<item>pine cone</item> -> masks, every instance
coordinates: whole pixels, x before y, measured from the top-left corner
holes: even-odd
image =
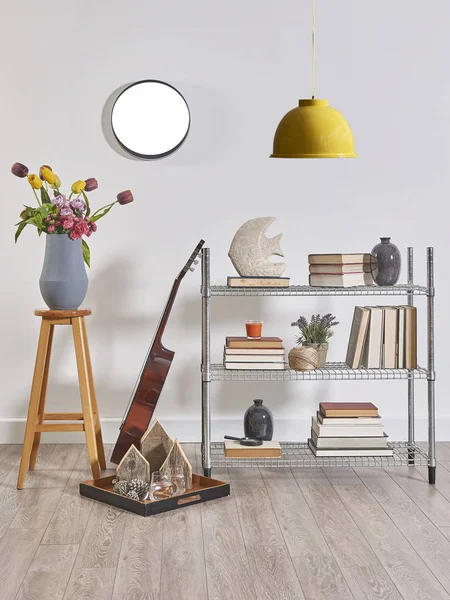
[[[140,479],[134,479],[129,482],[128,489],[129,491],[133,491],[137,493],[140,500],[145,500],[148,494],[149,490],[149,485],[144,481]]]
[[[126,496],[134,500],[140,500],[139,495],[136,491],[132,490],[131,490],[126,493]]]
[[[122,495],[126,495],[128,490],[128,482],[124,480],[120,480],[117,479],[113,480],[113,490],[114,492]]]

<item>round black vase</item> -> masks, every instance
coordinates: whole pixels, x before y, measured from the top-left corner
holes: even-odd
[[[254,399],[254,405],[247,409],[244,416],[244,432],[246,437],[267,441],[272,440],[273,432],[273,419],[271,411],[267,407],[263,406],[263,400],[259,399]]]
[[[395,244],[391,243],[389,237],[381,237],[381,242],[372,249],[371,255],[374,259],[372,265],[372,273],[375,283],[380,286],[391,286],[396,284],[399,280],[401,269],[401,255],[399,250]]]

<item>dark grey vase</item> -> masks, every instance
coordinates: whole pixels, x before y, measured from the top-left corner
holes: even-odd
[[[259,399],[254,399],[254,405],[248,408],[244,416],[244,432],[246,437],[268,441],[273,439],[273,417],[271,412],[267,407],[263,406],[263,400]]]
[[[399,250],[395,244],[391,243],[389,237],[381,237],[381,242],[374,247],[371,252],[372,260],[372,273],[375,283],[380,286],[391,286],[396,284],[399,280],[401,269],[401,255]]]
[[[44,262],[39,283],[42,297],[49,308],[55,310],[71,310],[78,309],[85,297],[88,287],[88,279],[85,268],[82,251],[82,239],[72,240],[65,234],[47,234]]]

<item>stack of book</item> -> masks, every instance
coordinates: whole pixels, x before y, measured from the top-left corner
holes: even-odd
[[[283,370],[285,367],[285,353],[282,340],[277,337],[262,337],[258,339],[253,339],[245,337],[227,337],[224,349],[224,365],[225,369],[277,370]]]
[[[355,307],[353,321],[347,350],[346,363],[350,368],[357,369],[361,367],[370,368],[398,368],[415,369],[417,365],[417,312],[414,306],[370,306],[368,307]]]
[[[310,276],[309,277],[309,285],[313,287],[349,287],[367,285],[373,285],[373,279],[371,273],[371,254],[359,253],[357,254],[312,254],[308,256]]]
[[[290,278],[286,277],[267,277],[251,276],[243,277],[231,276],[227,278],[227,285],[230,287],[289,287],[290,283]]]
[[[319,457],[348,456],[346,457],[393,456],[393,450],[387,444],[388,437],[383,430],[383,424],[377,408],[371,403],[325,403],[320,403],[317,416],[312,418],[311,437],[308,441],[309,447],[315,456]]]

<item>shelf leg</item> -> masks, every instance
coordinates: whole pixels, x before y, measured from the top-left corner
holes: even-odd
[[[429,483],[434,484],[436,480],[436,465],[435,442],[435,367],[434,344],[434,301],[435,297],[434,278],[434,249],[428,246],[427,251],[427,333],[428,359],[427,375],[428,385],[428,459]]]
[[[414,450],[415,440],[415,415],[414,417],[415,399],[414,376],[413,371],[410,371],[408,378],[408,464],[415,464],[415,454]],[[413,247],[407,247],[407,283],[412,286],[414,282]],[[407,300],[407,304],[412,307],[414,303],[414,293],[408,293]]]
[[[210,395],[211,378],[210,333],[210,301],[211,297],[210,284],[210,249],[205,247],[202,251],[202,285],[201,289],[202,297],[202,364],[201,368],[202,380],[202,464],[204,475],[209,477],[211,474],[211,418]]]

